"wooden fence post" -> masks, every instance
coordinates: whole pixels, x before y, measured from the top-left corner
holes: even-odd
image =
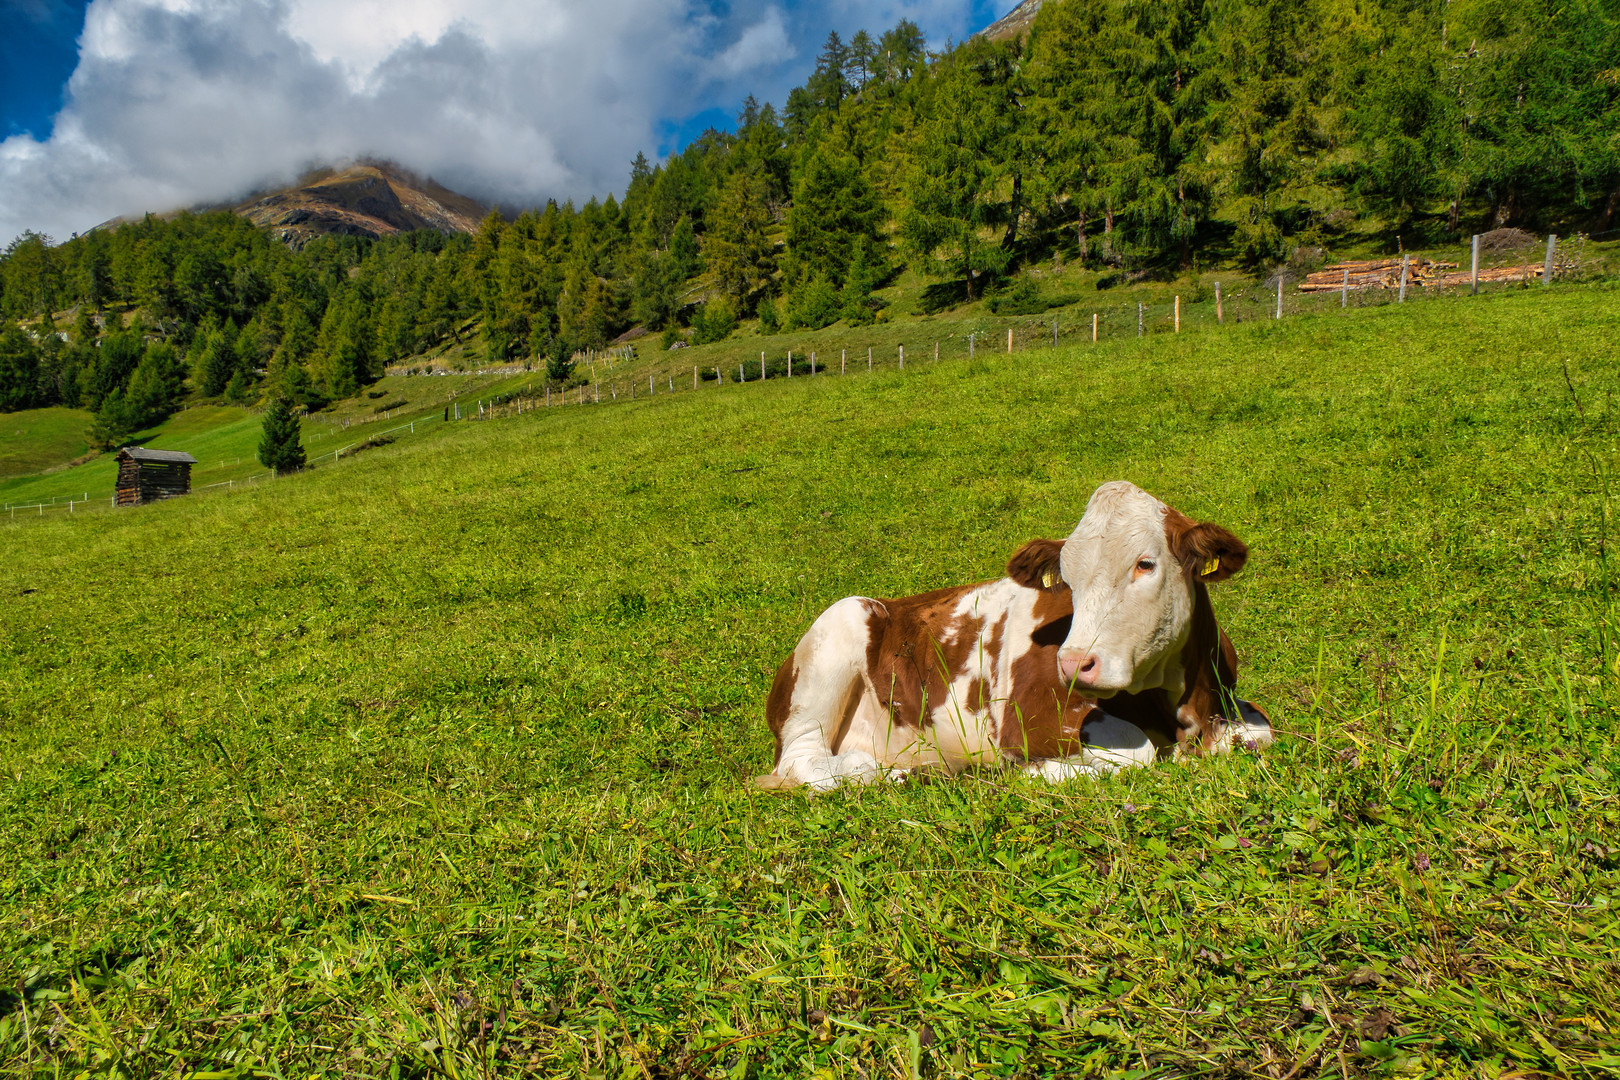
[[[698,367],[694,365],[693,373],[694,371],[694,390],[698,389],[699,378],[698,373]]]
[[[970,332],[969,337],[970,355],[970,359],[974,358],[975,354],[975,334]]]
[[[1478,291],[1479,261],[1480,239],[1479,234],[1474,234],[1471,243],[1471,295],[1477,295]]]
[[[1224,323],[1224,316],[1220,283],[1216,282],[1214,287],[1215,291],[1215,300],[1218,326]]]
[[[1556,236],[1550,233],[1548,237],[1542,277],[1542,282],[1544,286],[1550,285],[1552,279]]]
[[[1348,268],[1344,269],[1341,288],[1341,308],[1347,307],[1349,272]]]
[[[868,347],[868,370],[871,371],[873,366],[873,351],[871,346]]]
[[[1092,340],[1094,344],[1098,341],[1098,315],[1094,311],[1092,319]]]
[[[1280,272],[1278,277],[1275,319],[1280,320],[1282,316],[1283,300],[1283,294],[1285,275]]]
[[[1014,328],[1009,327],[1007,334],[1007,352],[1009,355],[1013,352]]]
[[[1180,298],[1178,294],[1174,299],[1174,309],[1173,322],[1174,332],[1179,333],[1180,315]]]
[[[766,355],[763,350],[760,357],[761,371],[761,379],[762,381],[766,379]]]
[[[933,358],[936,363],[939,358],[939,343],[937,340],[934,344],[934,354]]]
[[[1052,326],[1052,343],[1055,348],[1058,343],[1058,320],[1054,318]]]
[[[790,349],[787,353],[787,374],[790,378],[792,374],[792,354]]]
[[[1402,259],[1401,274],[1399,288],[1398,302],[1403,303],[1406,295],[1409,272],[1409,254],[1403,252]]]
[[[841,350],[841,375],[847,374],[847,348]]]
[[[902,344],[898,346],[899,364],[899,370],[903,371],[904,367],[904,346]]]
[[[812,377],[816,374],[816,363],[817,355],[815,351],[812,351],[810,361],[810,373]]]
[[[649,374],[649,397],[654,396],[654,377]]]
[[[1143,336],[1145,331],[1145,313],[1143,303],[1138,301],[1138,334],[1139,338]]]

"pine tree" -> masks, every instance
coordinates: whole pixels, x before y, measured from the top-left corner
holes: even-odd
[[[814,149],[800,169],[787,229],[787,247],[792,258],[791,277],[798,281],[822,274],[841,287],[846,277],[846,270],[856,248],[879,237],[885,214],[876,194],[854,158],[825,141]]]
[[[104,451],[110,450],[126,441],[131,433],[142,426],[138,408],[127,399],[122,389],[115,389],[101,401],[86,437],[93,446]]]
[[[712,214],[705,257],[722,291],[736,302],[738,310],[747,313],[753,311],[759,299],[768,288],[775,269],[774,246],[767,235],[770,213],[766,203],[766,183],[757,175],[738,174],[728,181]]]
[[[306,463],[305,452],[301,444],[301,423],[285,399],[279,397],[272,399],[265,413],[257,459],[265,466],[279,473],[300,470]]]
[[[39,369],[39,352],[32,339],[16,326],[8,325],[0,333],[0,413],[29,408],[35,401]]]

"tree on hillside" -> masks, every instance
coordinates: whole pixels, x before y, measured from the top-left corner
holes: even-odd
[[[300,470],[306,463],[305,452],[301,444],[301,423],[285,399],[277,397],[271,400],[264,417],[261,438],[258,449],[258,460],[265,466],[279,473]]]
[[[86,434],[87,441],[96,448],[105,451],[110,450],[124,443],[132,433],[141,427],[138,409],[128,400],[122,389],[114,389],[102,401]]]
[[[790,274],[796,281],[822,274],[841,287],[856,249],[879,239],[885,215],[880,201],[855,160],[827,141],[816,147],[802,167],[788,219],[787,244],[792,263]]]
[[[1316,14],[1314,0],[1217,0],[1221,28],[1215,43],[1223,59],[1221,97],[1215,116],[1223,135],[1214,153],[1224,166],[1228,214],[1238,222],[1233,239],[1240,257],[1251,266],[1286,256],[1286,239],[1306,225],[1309,212],[1306,187],[1313,178],[1310,166],[1320,142],[1313,112],[1313,93],[1322,73],[1311,65],[1308,41]]]
[[[84,385],[84,397],[90,407],[99,409],[100,405],[113,391],[123,389],[142,358],[143,348],[139,332],[133,328],[108,334],[94,351],[92,363],[84,369],[81,380]]]
[[[35,400],[39,369],[39,352],[32,338],[14,325],[7,325],[0,333],[0,412],[8,412],[30,407]]]
[[[766,232],[772,218],[766,202],[767,185],[759,175],[738,174],[728,181],[711,215],[710,233],[704,254],[721,290],[735,301],[740,313],[752,313],[758,301],[767,291],[775,268],[774,247]]]
[[[183,389],[184,371],[174,347],[166,342],[156,342],[147,346],[140,362],[131,375],[126,393],[126,400],[134,417],[134,428],[143,428],[156,423],[166,417],[173,411]]]
[[[1001,218],[994,139],[998,121],[977,89],[972,72],[962,64],[940,74],[933,115],[924,126],[906,190],[907,207],[900,217],[900,237],[919,269],[934,276],[956,277],[964,282],[968,301],[978,297],[983,274],[999,272],[1007,264],[1008,252],[982,234]]]
[[[851,82],[857,91],[864,89],[872,74],[872,70],[876,57],[876,45],[866,30],[861,29],[851,38],[848,51],[848,64]]]

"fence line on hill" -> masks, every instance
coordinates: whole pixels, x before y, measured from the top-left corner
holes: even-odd
[[[1062,313],[983,319],[1002,325],[924,340],[922,357],[950,358],[1009,355],[1035,348],[1149,338],[1254,322],[1274,322],[1295,315],[1428,302],[1511,288],[1543,287],[1580,269],[1574,262],[1557,262],[1557,238],[1548,236],[1545,256],[1534,263],[1518,262],[1507,268],[1485,266],[1475,242],[1468,272],[1421,279],[1408,271],[1385,282],[1355,282],[1346,271],[1338,289],[1304,288],[1306,273],[1282,272],[1262,282],[1236,285],[1216,282],[1213,287],[1131,305],[1101,306],[1087,312],[1072,304]],[[682,349],[671,350],[661,365],[629,375],[596,372],[560,388],[548,383],[475,400],[453,419],[484,420],[516,416],[536,409],[614,404],[678,393],[693,391],[733,384],[850,373],[852,357],[855,371],[906,370],[907,343],[885,346],[841,347],[822,361],[818,349],[782,348],[760,351],[758,360],[690,365],[682,363]]]
[[[1195,288],[1191,295],[1092,310],[1087,318],[1072,305],[1063,313],[983,320],[1004,325],[949,334],[924,345],[924,355],[932,359],[1008,355],[1033,349],[1135,338],[1140,339],[1251,322],[1275,322],[1293,314],[1322,313],[1446,299],[1511,288],[1548,287],[1558,278],[1580,275],[1580,256],[1559,263],[1557,238],[1550,235],[1540,264],[1518,263],[1509,268],[1518,276],[1482,264],[1478,235],[1471,244],[1469,272],[1427,279],[1413,278],[1409,258],[1403,255],[1400,277],[1375,284],[1354,283],[1347,269],[1338,289],[1300,289],[1301,277],[1282,272],[1260,283]],[[346,454],[385,436],[435,422],[506,418],[541,409],[610,404],[686,392],[686,365],[677,363],[683,350],[673,350],[661,367],[620,376],[615,369],[638,356],[631,347],[580,354],[593,377],[558,388],[549,383],[486,397],[452,398],[439,418],[429,414],[308,460],[311,470],[330,456],[333,466]],[[824,377],[833,371],[835,359],[820,360],[818,349],[787,348],[774,358],[767,349],[731,370],[715,365],[691,365],[692,392],[702,392],[706,384],[750,383],[797,377]],[[878,346],[838,347],[837,374],[849,375],[853,353],[854,371],[906,370],[906,343],[899,342],[879,356]],[[78,499],[0,506],[15,522],[18,510],[34,510],[42,518],[46,511],[94,502],[86,494]],[[247,487],[271,474],[254,474],[243,480],[222,481],[193,490]],[[606,384],[594,366],[598,360],[608,369]],[[502,372],[517,374],[524,369],[510,366]],[[637,390],[641,379],[647,379],[646,392]]]

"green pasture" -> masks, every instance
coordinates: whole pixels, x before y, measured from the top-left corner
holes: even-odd
[[[0,415],[0,480],[62,466],[89,451],[85,433],[91,422],[91,414],[85,410],[58,408],[44,408],[19,411]]]
[[[387,432],[384,437],[403,438],[402,425],[442,420],[444,405],[460,400],[465,414],[468,403],[531,382],[537,377],[467,375],[440,377],[388,376],[354,399],[343,400],[303,421],[303,442],[314,467],[333,464],[333,456]],[[36,466],[23,475],[0,476],[0,506],[45,504],[44,514],[59,513],[49,504],[89,494],[93,510],[110,498],[118,468],[113,453],[105,453],[70,468],[61,467],[87,450],[83,436],[91,418],[85,411],[57,408],[0,416],[11,427],[0,427],[0,464],[15,460]],[[198,459],[192,474],[193,490],[203,494],[214,486],[262,482],[268,473],[256,458],[262,423],[260,411],[221,405],[199,405],[177,412],[153,428],[133,435],[128,442],[156,449],[185,451]],[[413,436],[426,430],[424,424],[408,434]]]
[[[1620,290],[1575,285],[1236,325],[892,367],[442,425],[305,474],[141,508],[0,525],[0,1070],[51,1076],[684,1077],[1610,1075],[1620,1070],[1620,760],[1613,717],[1620,666],[1610,548]],[[819,610],[845,594],[893,596],[994,575],[1027,538],[1066,535],[1098,482],[1128,477],[1191,515],[1224,523],[1253,545],[1250,566],[1215,597],[1242,659],[1241,690],[1270,709],[1284,734],[1272,749],[1054,787],[995,772],[809,796],[755,791],[747,781],[772,765],[762,705],[774,668]]]

